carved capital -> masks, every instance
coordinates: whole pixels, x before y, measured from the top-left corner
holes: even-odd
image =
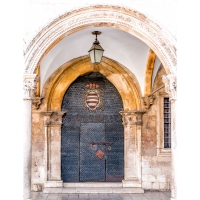
[[[40,113],[44,115],[44,125],[61,125],[62,123],[62,116],[67,112],[63,111],[43,111]]]
[[[42,102],[43,97],[34,97],[32,101],[32,103],[34,107],[34,109],[37,109],[35,110],[39,109],[40,106]]]
[[[44,115],[44,125],[48,126],[49,124],[50,126],[51,122],[50,118],[53,112],[51,111],[43,111],[40,113]]]
[[[123,125],[125,126],[138,125],[142,125],[142,115],[147,111],[139,110],[134,110],[132,111],[122,111],[118,112],[122,115]]]
[[[38,78],[37,74],[24,74],[23,86],[24,92],[24,100],[31,100],[33,98],[35,90],[36,90],[36,85]]]
[[[153,104],[155,97],[154,95],[149,95],[151,96],[142,97],[142,99],[143,105],[145,109],[149,109],[152,104]]]
[[[67,112],[63,111],[56,111],[55,113],[54,111],[51,117],[51,125],[61,125],[62,123],[62,116]]]
[[[176,100],[176,94],[177,82],[176,75],[174,74],[169,74],[164,76],[163,75],[162,80],[165,85],[165,90],[168,94],[170,98],[170,101],[175,100]]]

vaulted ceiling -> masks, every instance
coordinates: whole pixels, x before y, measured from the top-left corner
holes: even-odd
[[[82,56],[88,55],[88,51],[92,45],[96,37],[90,33],[96,31],[100,31],[103,33],[97,37],[99,41],[104,50],[104,56],[112,59],[120,63],[129,69],[136,77],[140,85],[141,90],[144,95],[146,65],[147,65],[150,48],[144,43],[140,40],[132,35],[123,31],[114,28],[104,27],[92,27],[77,32],[73,34],[68,36],[58,43],[45,55],[41,61],[40,66],[41,92],[43,86],[45,82],[52,73],[58,68],[65,63],[75,58]],[[156,57],[152,76],[152,84],[155,77],[158,69],[161,63],[158,57]]]

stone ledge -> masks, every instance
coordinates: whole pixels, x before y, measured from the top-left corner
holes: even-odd
[[[141,184],[142,185],[140,181],[138,179],[134,179],[132,180],[122,180],[122,184],[124,188],[141,188]]]
[[[135,193],[144,193],[144,189],[140,188],[132,188],[114,187],[98,187],[94,188],[80,187],[70,187],[66,188],[45,188],[43,189],[43,193],[85,193],[89,194],[100,193],[130,193],[128,194]]]
[[[63,186],[63,181],[46,181],[48,182],[44,183],[44,187],[47,188],[62,188]]]

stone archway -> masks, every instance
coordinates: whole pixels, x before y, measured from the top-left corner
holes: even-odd
[[[60,140],[61,136],[62,115],[65,113],[61,109],[64,94],[68,88],[78,77],[91,72],[98,72],[100,73],[113,84],[118,91],[122,99],[123,109],[120,113],[123,117],[124,133],[124,175],[124,179],[121,184],[124,187],[136,187],[138,192],[144,192],[141,188],[141,129],[142,121],[141,117],[143,113],[141,103],[141,91],[137,80],[133,74],[130,71],[120,64],[108,58],[103,57],[101,64],[93,66],[90,61],[89,56],[85,56],[73,60],[66,63],[54,72],[45,83],[43,91],[44,99],[40,109],[42,115],[44,115],[45,148],[46,176],[44,184],[46,188],[51,187],[62,187],[63,183],[61,179],[61,161],[59,156],[60,154],[61,144]],[[51,136],[49,140],[48,134]],[[45,192],[49,191],[47,188]],[[132,157],[135,159],[130,159]]]
[[[138,11],[120,6],[106,5],[93,5],[95,6],[83,7],[66,13],[60,16],[44,27],[41,30],[25,48],[24,52],[25,58],[24,90],[25,93],[24,98],[25,102],[24,106],[26,110],[26,117],[25,121],[26,137],[28,148],[24,156],[24,196],[26,199],[30,198],[30,177],[31,139],[31,101],[34,95],[34,91],[36,88],[37,77],[34,73],[43,57],[51,48],[65,37],[78,31],[90,27],[113,27],[129,33],[137,37],[145,43],[156,53],[163,65],[168,75],[163,80],[166,86],[166,90],[170,95],[173,104],[172,109],[172,113],[174,112],[172,128],[172,136],[174,140],[172,144],[172,162],[175,155],[176,149],[175,108],[176,92],[176,42],[162,27],[148,17]],[[172,191],[172,196],[174,200],[176,197],[176,184],[175,175],[173,172]],[[127,119],[132,119],[124,112],[124,124],[131,124]],[[174,167],[173,163],[171,168],[175,171]],[[131,105],[130,101],[127,105]],[[29,127],[26,127],[28,123]]]
[[[78,78],[78,77],[91,72],[99,72],[103,75],[116,87],[122,98],[123,103],[123,107],[125,111],[132,110],[141,110],[142,108],[141,101],[140,96],[141,98],[141,90],[138,82],[135,76],[125,67],[119,63],[109,58],[103,57],[101,64],[97,65],[93,65],[91,64],[89,56],[85,56],[75,59],[64,64],[53,73],[46,82],[43,88],[42,95],[44,98],[41,107],[42,110],[61,110],[61,103],[65,92],[72,82]]]
[[[162,28],[155,22],[148,17],[141,13],[135,10],[120,6],[108,5],[93,5],[95,6],[83,7],[66,13],[60,16],[44,27],[42,29],[33,39],[26,47],[24,51],[25,57],[25,73],[30,74],[34,73],[34,72],[42,58],[52,47],[64,38],[80,30],[90,27],[111,27],[119,29],[131,34],[135,36],[141,40],[149,46],[156,54],[162,62],[167,74],[176,72],[176,51],[175,42],[173,38]]]

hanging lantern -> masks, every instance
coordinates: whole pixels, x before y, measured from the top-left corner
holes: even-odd
[[[104,50],[100,45],[99,41],[97,39],[97,35],[99,35],[102,33],[98,31],[91,32],[93,33],[91,34],[96,35],[96,38],[93,44],[93,45],[88,52],[89,52],[90,58],[92,63],[95,64],[99,64],[101,61],[103,54]]]

